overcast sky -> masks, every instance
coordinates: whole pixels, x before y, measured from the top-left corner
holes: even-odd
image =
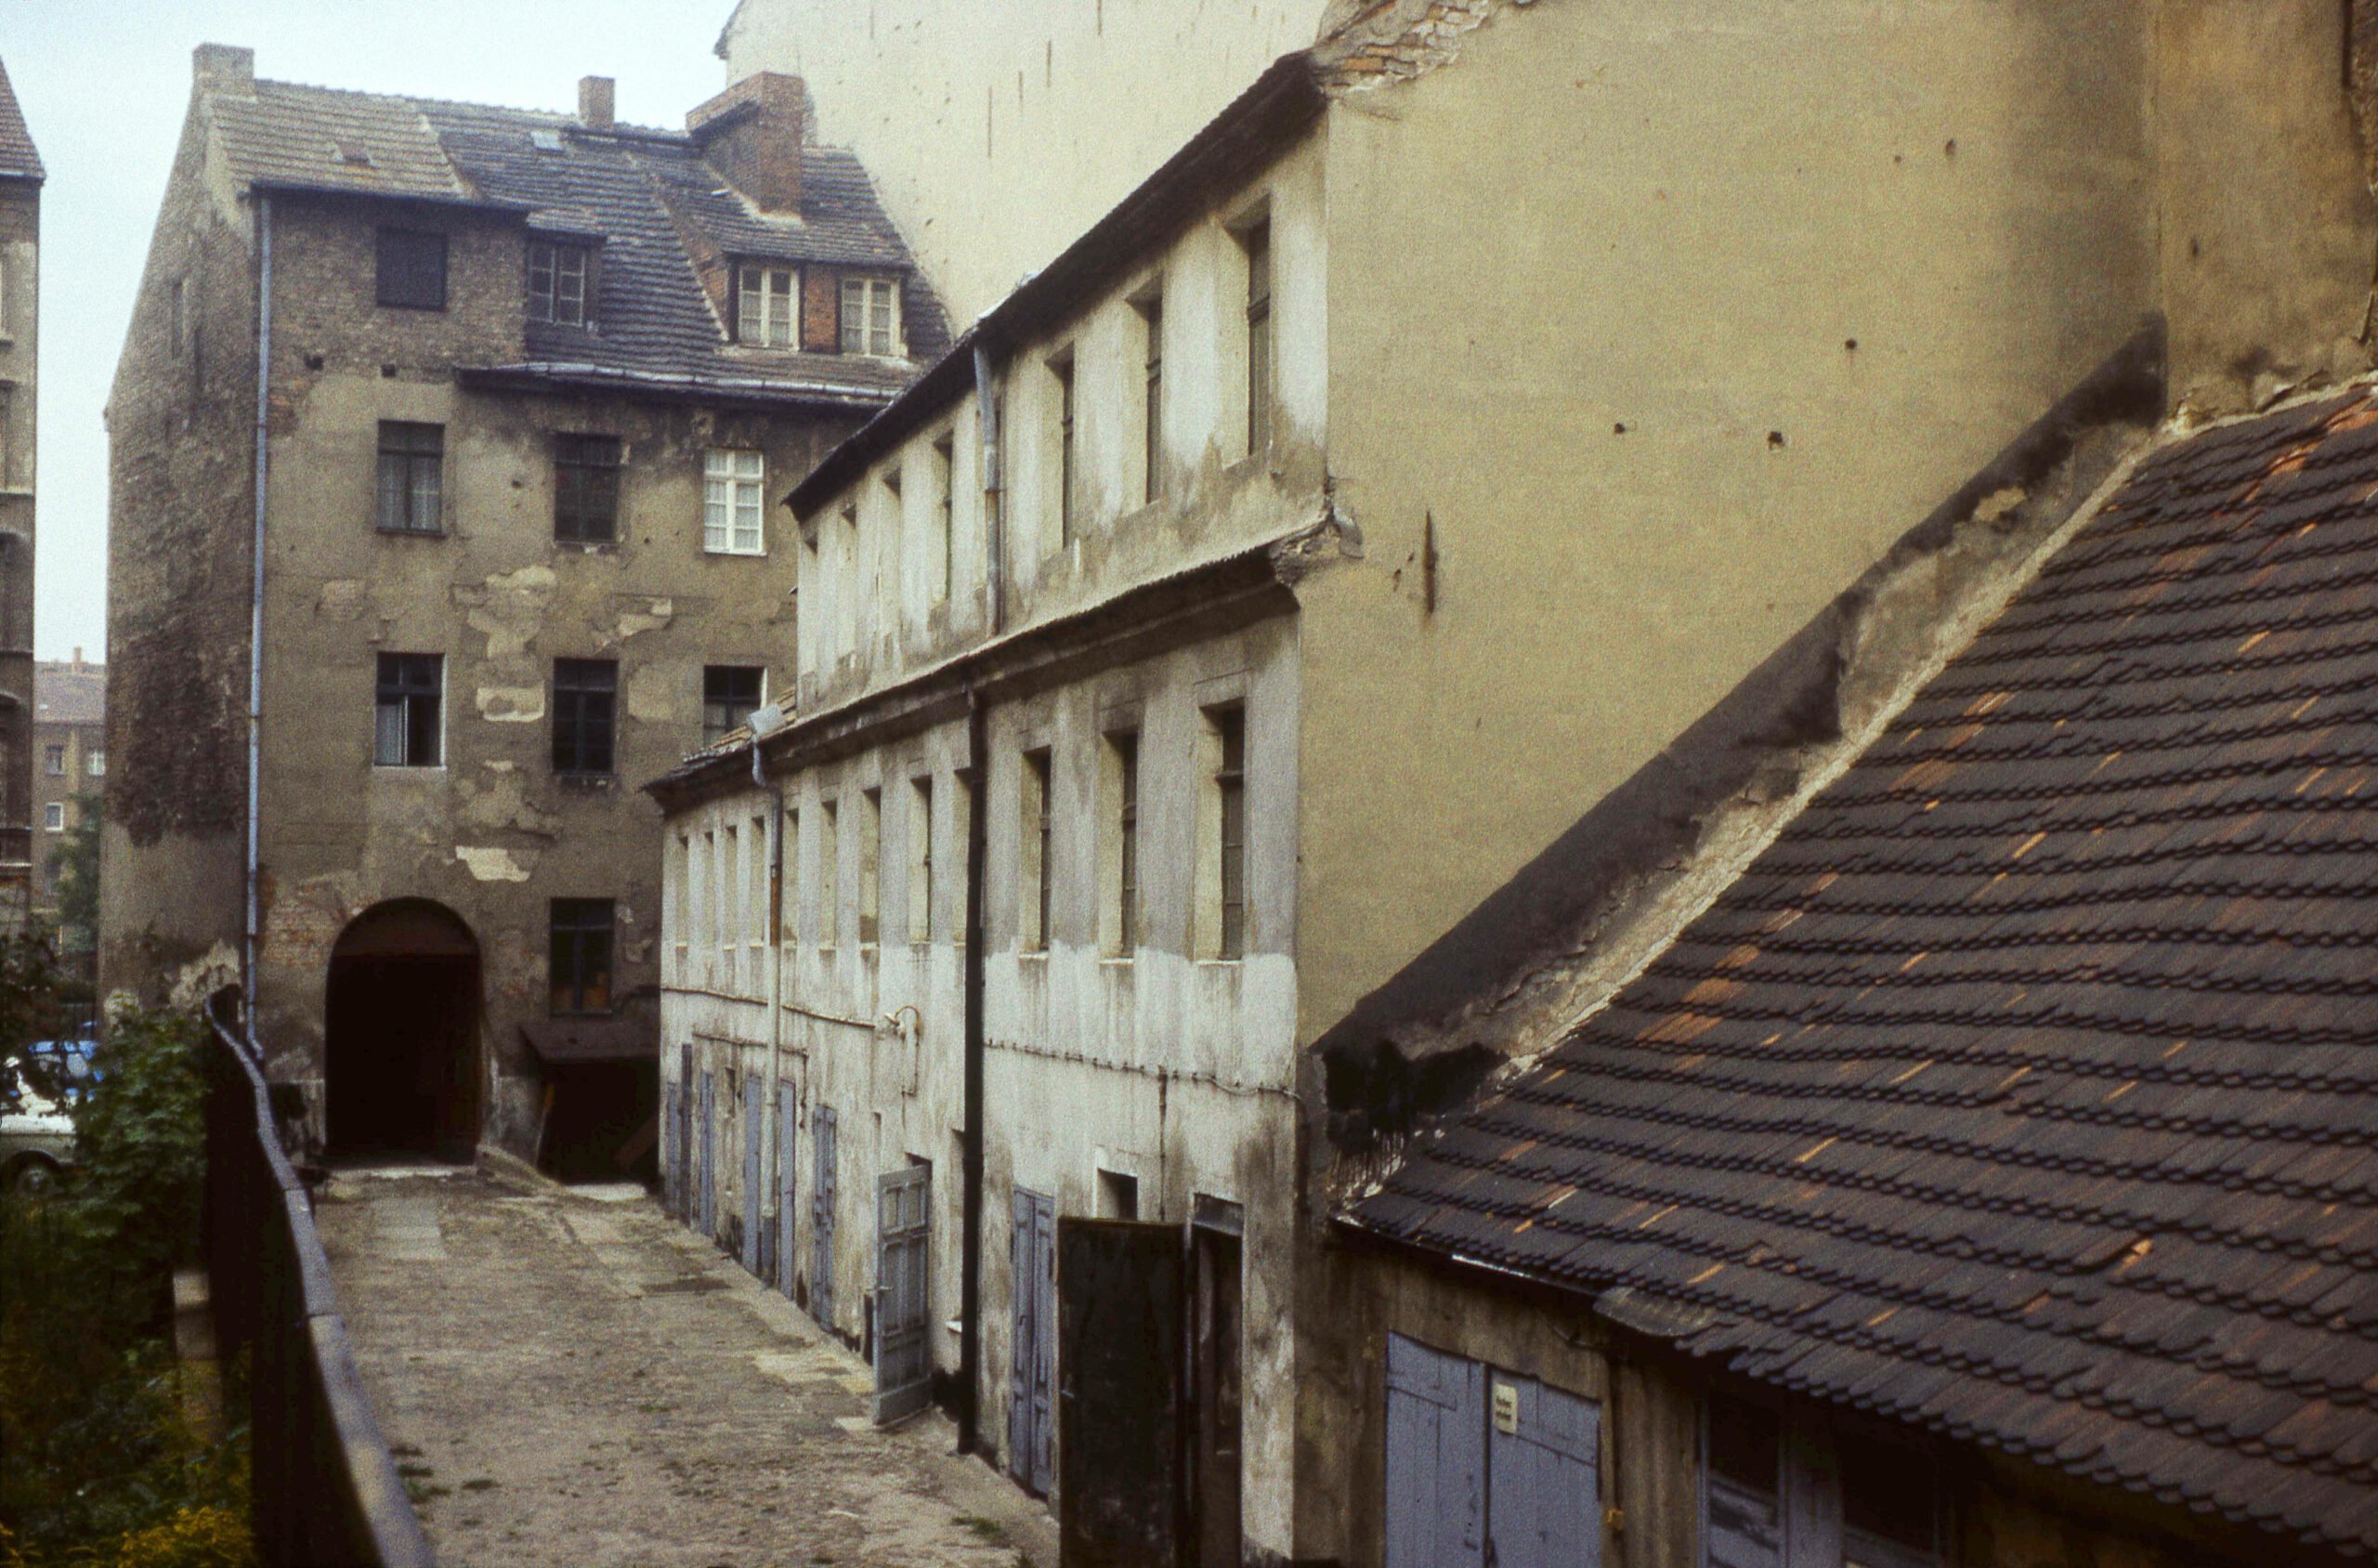
[[[102,412],[188,100],[192,47],[204,41],[253,46],[259,77],[567,111],[575,108],[577,79],[590,73],[618,78],[618,117],[634,124],[681,125],[686,111],[721,88],[724,69],[711,50],[733,0],[0,0],[0,53],[46,168],[42,229],[36,614],[38,656],[62,660],[77,646],[96,660],[104,645],[108,460]]]

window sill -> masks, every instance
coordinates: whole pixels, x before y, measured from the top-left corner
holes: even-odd
[[[375,776],[393,777],[442,774],[446,771],[445,764],[384,764],[375,762],[372,765],[372,771]]]
[[[1237,967],[1244,964],[1245,955],[1235,957],[1202,957],[1195,960],[1200,967]]]
[[[608,792],[617,788],[618,778],[615,774],[557,772],[553,776],[556,784],[563,788],[590,792]]]
[[[447,530],[396,528],[375,525],[373,532],[382,538],[402,539],[440,540],[451,537]]]
[[[1045,963],[1049,957],[1049,949],[1042,947],[1022,950],[1016,955],[1020,961],[1026,961]]]
[[[619,553],[621,544],[616,538],[608,540],[582,540],[556,537],[555,542],[556,549],[586,555],[610,555]]]
[[[1102,955],[1099,961],[1102,968],[1117,968],[1129,970],[1135,962],[1133,955]]]
[[[768,555],[764,545],[757,549],[746,550],[712,547],[705,544],[701,553],[707,555],[752,559],[765,558]]]

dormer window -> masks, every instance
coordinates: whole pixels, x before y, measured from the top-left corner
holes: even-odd
[[[530,320],[571,326],[584,326],[590,317],[588,281],[592,268],[587,246],[531,241],[528,247],[528,314]]]
[[[737,335],[739,341],[760,346],[789,347],[797,346],[798,270],[794,268],[744,265],[738,268]]]
[[[884,277],[845,277],[841,282],[841,349],[843,353],[892,358],[900,357],[897,281]]]

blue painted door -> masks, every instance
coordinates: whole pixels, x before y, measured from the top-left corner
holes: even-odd
[[[812,1313],[820,1324],[831,1329],[834,1318],[834,1238],[836,1117],[832,1107],[818,1105],[812,1115],[812,1143],[814,1158],[812,1249],[810,1304]]]
[[[1385,1568],[1484,1568],[1486,1534],[1486,1371],[1481,1364],[1444,1353],[1392,1333],[1386,1348]]]
[[[1600,1568],[1602,1532],[1599,1491],[1599,1409],[1597,1405],[1531,1379],[1488,1372],[1490,1418],[1487,1449],[1489,1552],[1494,1568]]]
[[[757,1074],[745,1075],[739,1117],[743,1149],[741,1191],[738,1197],[741,1213],[741,1262],[746,1271],[757,1277],[761,1272],[764,1196],[762,1177],[764,1137],[764,1104],[763,1081]]]
[[[795,1160],[798,1105],[795,1086],[790,1081],[780,1081],[777,1126],[777,1284],[789,1298],[793,1294],[795,1248]]]
[[[1056,1355],[1055,1221],[1053,1199],[1018,1187],[1013,1191],[1011,1256],[1012,1326],[1010,1345],[1009,1469],[1014,1479],[1038,1496],[1048,1496],[1053,1482],[1054,1439],[1053,1408]]]

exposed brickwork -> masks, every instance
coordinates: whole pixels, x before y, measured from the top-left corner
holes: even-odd
[[[738,189],[764,213],[791,213],[799,209],[803,182],[803,146],[807,117],[806,95],[798,78],[773,72],[755,72],[689,113],[686,126],[701,141],[706,158]]]
[[[1506,5],[1528,0],[1379,0],[1350,8],[1352,13],[1327,22],[1313,53],[1325,84],[1340,92],[1364,90],[1392,82],[1410,80],[1457,59],[1461,37],[1479,27]]]
[[[811,268],[803,273],[803,346],[816,352],[838,352],[840,347],[839,298],[841,274],[831,268]]]

